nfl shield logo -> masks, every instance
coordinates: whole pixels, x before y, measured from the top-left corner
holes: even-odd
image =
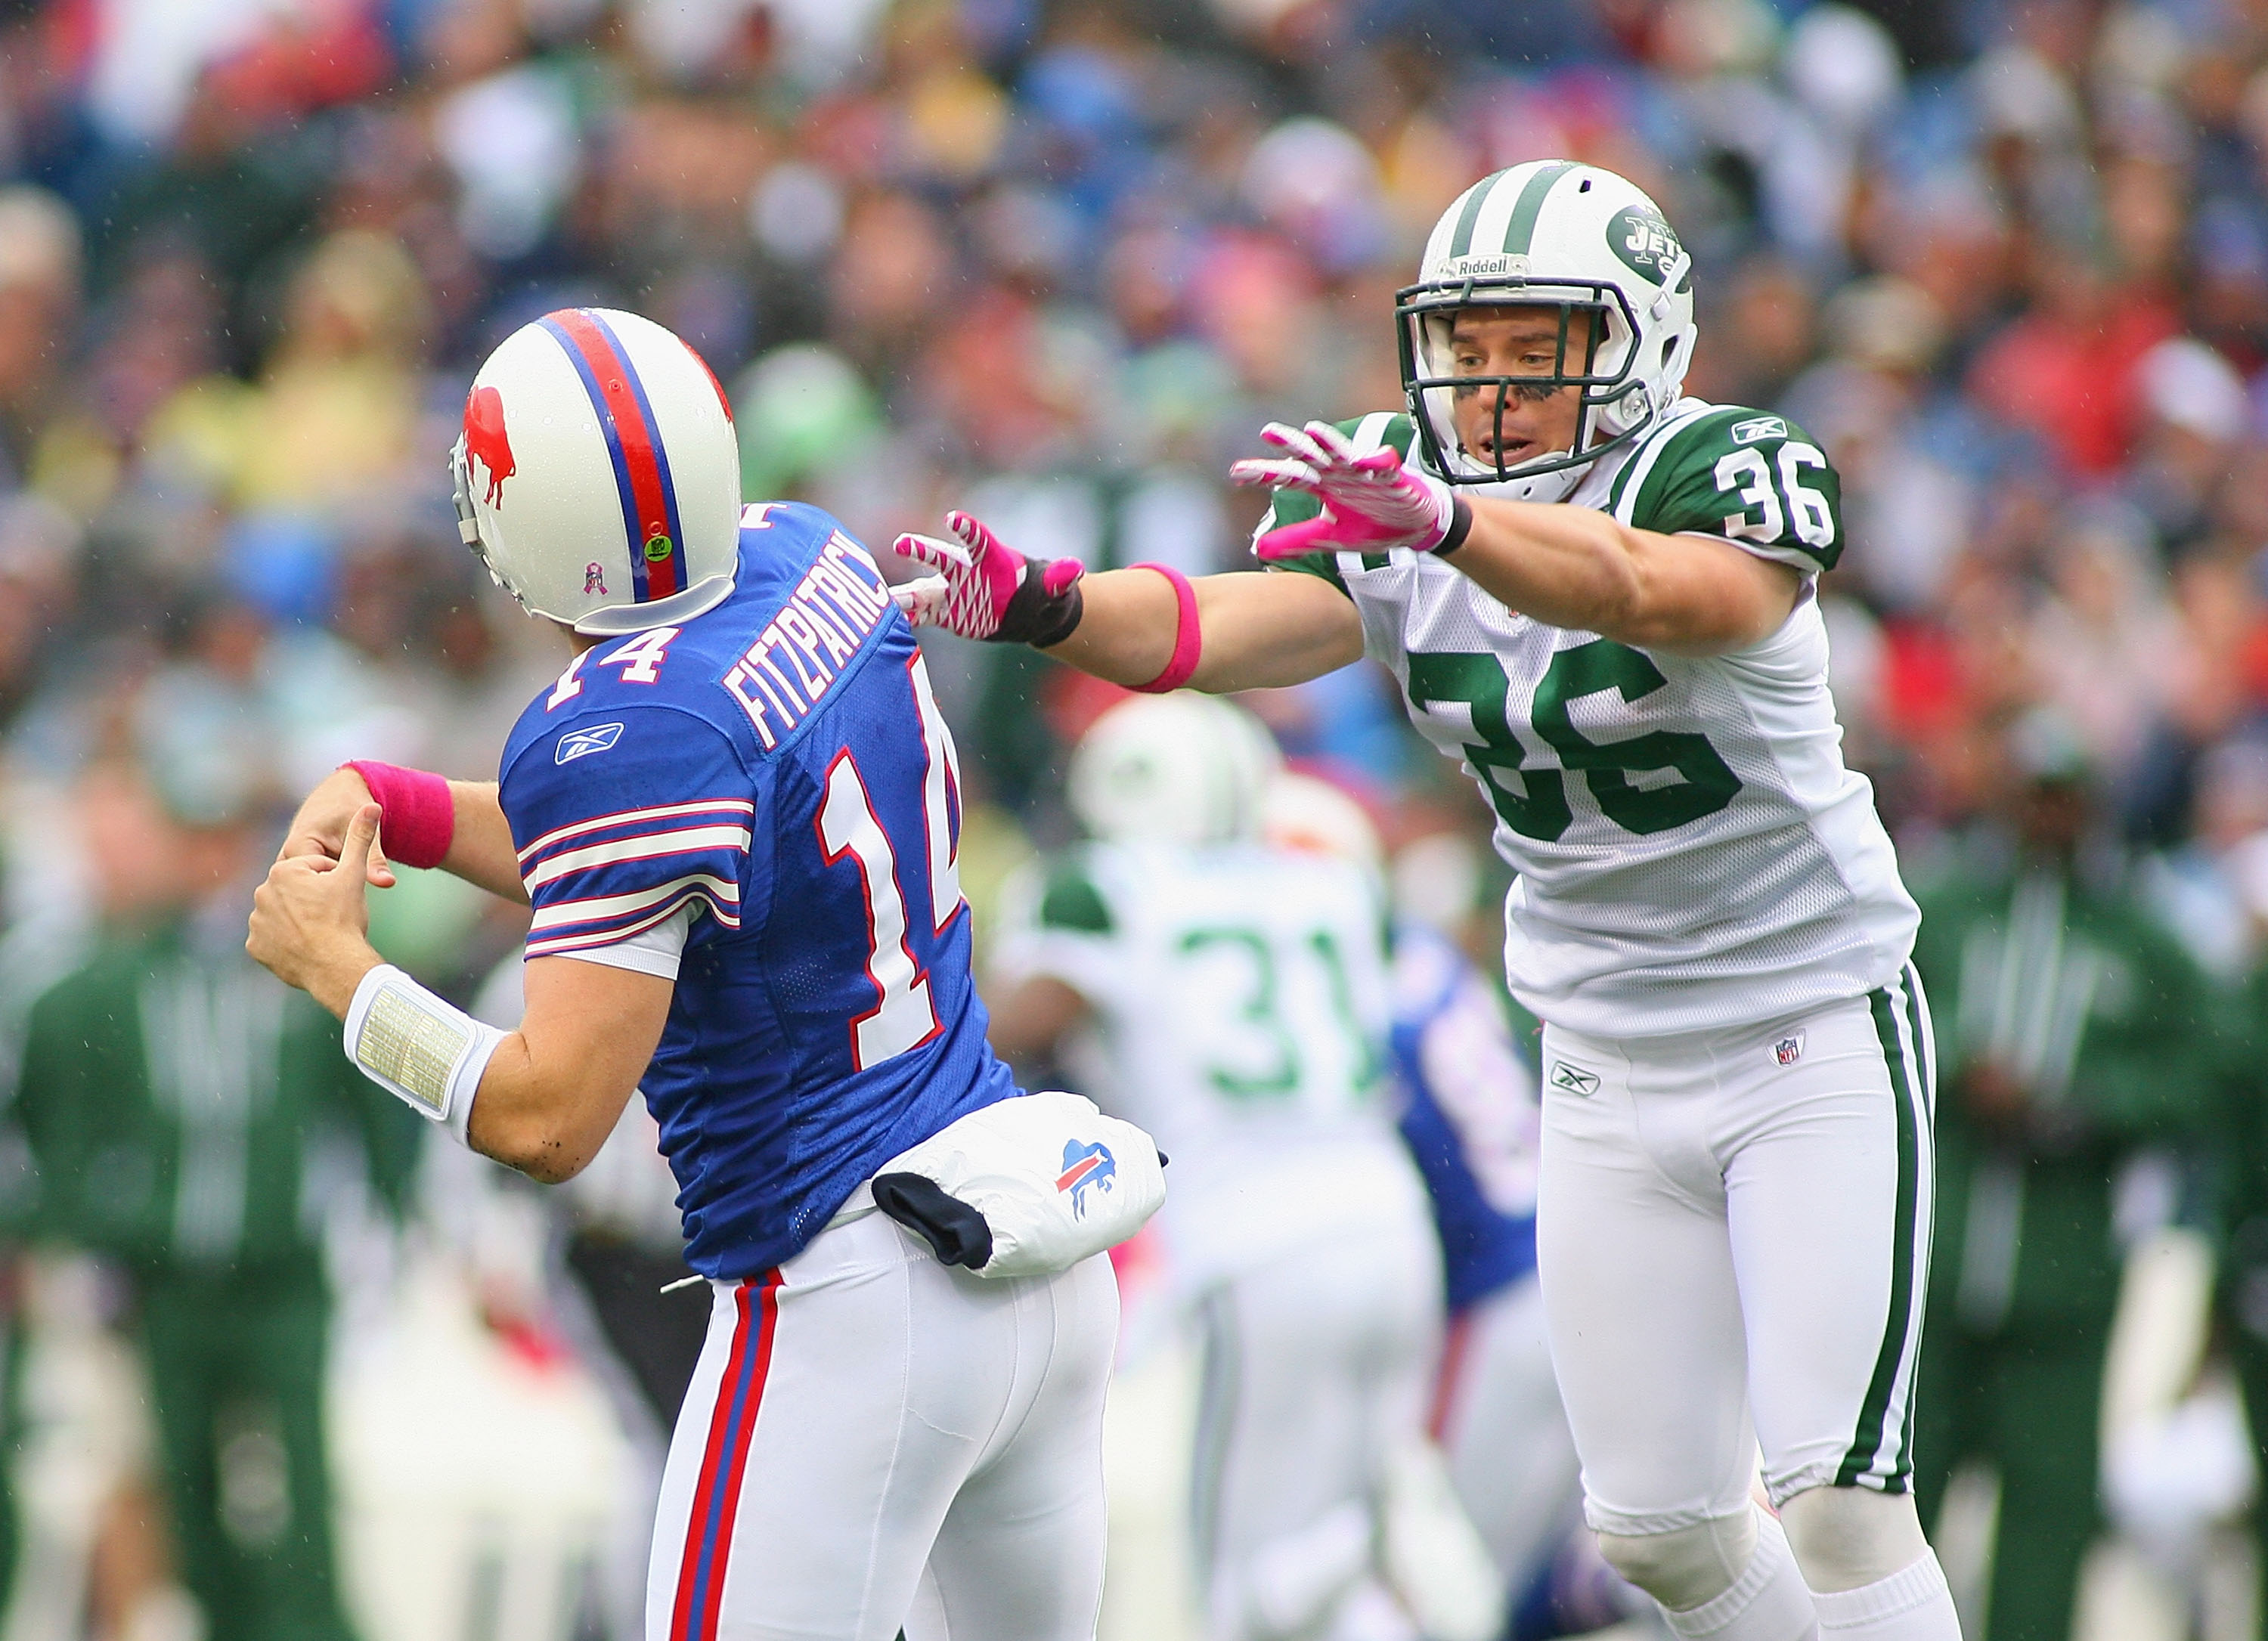
[[[1800,1032],[1781,1039],[1774,1044],[1774,1054],[1778,1063],[1783,1067],[1792,1066],[1800,1059],[1805,1045],[1805,1034]]]

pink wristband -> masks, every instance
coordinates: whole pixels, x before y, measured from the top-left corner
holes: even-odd
[[[352,761],[340,767],[354,769],[369,787],[372,798],[381,806],[381,844],[389,860],[411,868],[428,869],[441,865],[453,836],[453,799],[444,776],[373,761]]]
[[[1202,651],[1201,631],[1193,587],[1188,578],[1177,570],[1159,563],[1142,563],[1130,567],[1154,571],[1166,578],[1174,589],[1177,605],[1177,623],[1174,647],[1167,666],[1160,674],[1147,683],[1130,686],[1139,693],[1162,694],[1179,688],[1192,676],[1199,663]]]

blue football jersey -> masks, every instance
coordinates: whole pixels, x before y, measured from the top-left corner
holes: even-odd
[[[688,1264],[705,1276],[731,1280],[770,1269],[799,1251],[877,1166],[970,1111],[1016,1093],[1011,1074],[986,1044],[987,1018],[970,978],[970,920],[954,866],[961,800],[952,746],[912,635],[866,550],[820,509],[769,503],[744,512],[736,587],[725,602],[688,622],[594,644],[520,717],[502,755],[501,797],[534,909],[526,956],[568,955],[626,941],[674,917],[690,915],[667,1023],[642,1086],[677,1181]]]
[[[1535,1221],[1541,1108],[1535,1069],[1518,1051],[1500,999],[1475,966],[1445,938],[1413,925],[1395,931],[1392,978],[1394,1005],[1389,1041],[1404,1100],[1400,1129],[1425,1181],[1442,1247],[1447,1306],[1454,1314],[1527,1275],[1535,1265]]]

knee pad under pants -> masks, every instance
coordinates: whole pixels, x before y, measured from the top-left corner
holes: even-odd
[[[1808,1582],[1815,1591],[1837,1592],[1861,1588],[1905,1570],[1929,1552],[1911,1495],[1889,1495],[1861,1488],[1820,1487],[1793,1496],[1781,1509],[1781,1520]]]
[[[1746,1570],[1755,1552],[1757,1533],[1753,1506],[1735,1515],[1709,1519],[1694,1527],[1646,1536],[1600,1535],[1601,1552],[1618,1573],[1671,1611],[1690,1610],[1707,1603],[1731,1587]]]

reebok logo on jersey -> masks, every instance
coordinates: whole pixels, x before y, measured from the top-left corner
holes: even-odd
[[[1596,1093],[1600,1080],[1597,1075],[1564,1063],[1557,1063],[1550,1079],[1552,1085],[1587,1097]]]
[[[1786,438],[1788,435],[1787,425],[1783,418],[1772,415],[1750,418],[1733,424],[1729,430],[1731,438],[1737,444],[1745,445],[1769,438]]]
[[[1807,1034],[1800,1030],[1791,1035],[1779,1039],[1773,1046],[1773,1053],[1778,1064],[1782,1067],[1793,1066],[1801,1057],[1806,1046]]]
[[[1074,1138],[1066,1142],[1063,1158],[1063,1169],[1056,1182],[1057,1192],[1070,1192],[1075,1218],[1084,1218],[1084,1192],[1091,1187],[1104,1194],[1110,1190],[1117,1171],[1115,1159],[1108,1147],[1099,1142],[1083,1146]]]
[[[615,745],[624,729],[624,724],[617,722],[571,732],[562,736],[556,745],[554,763],[561,765],[583,756],[605,751]]]

